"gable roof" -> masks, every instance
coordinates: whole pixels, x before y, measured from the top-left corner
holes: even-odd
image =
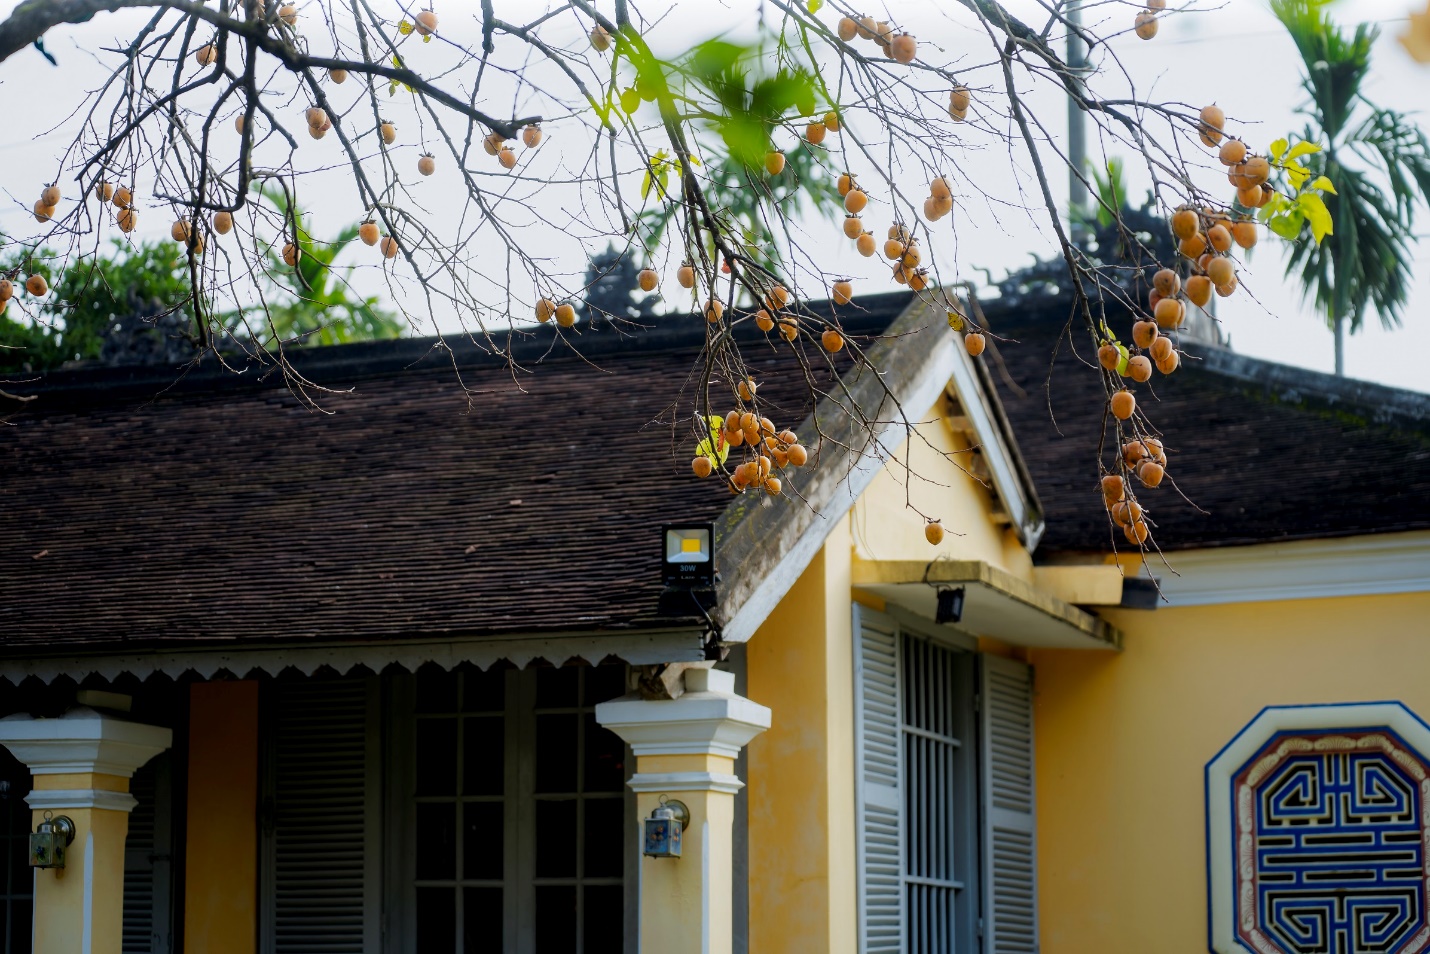
[[[1169,456],[1168,476],[1160,488],[1138,494],[1152,521],[1155,541],[1164,551],[1368,534],[1430,528],[1430,396],[1304,370],[1245,356],[1212,345],[1188,343],[1190,357],[1172,376],[1154,375],[1151,388],[1137,387],[1138,401],[1162,430]],[[1006,341],[988,353],[992,375],[1047,513],[1048,525],[1038,557],[1045,560],[1060,551],[1105,551],[1124,546],[1100,504],[1096,455],[1105,399],[1086,337],[1063,334],[1071,311],[1068,302],[1047,298],[1010,307],[985,306],[990,327]],[[1114,312],[1106,318],[1124,336],[1134,319]]]
[[[293,351],[296,370],[318,385],[352,390],[315,396],[323,412],[302,404],[275,373],[121,368],[63,371],[16,390],[38,396],[9,417],[6,479],[0,486],[0,574],[10,586],[0,609],[3,655],[163,650],[200,645],[272,645],[677,629],[697,654],[705,617],[662,615],[659,534],[662,523],[716,521],[732,502],[722,485],[690,477],[687,431],[673,437],[671,404],[706,340],[704,323],[673,315],[634,336],[604,324],[582,328],[575,355],[543,327],[512,340],[515,362],[533,373],[514,373],[506,360],[459,341],[446,353],[429,338]],[[797,426],[811,410],[800,354],[751,328],[739,333],[765,409],[781,426]],[[866,298],[839,316],[846,333],[869,346],[905,309],[907,294]],[[820,352],[806,362],[819,388],[834,380]],[[911,353],[923,344],[905,336],[889,345]],[[834,360],[841,374],[851,366],[846,352]]]

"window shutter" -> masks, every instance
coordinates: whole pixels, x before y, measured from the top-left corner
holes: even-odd
[[[1033,734],[1031,667],[1015,660],[984,654],[982,658],[982,776],[983,818],[984,954],[1035,954],[1038,945],[1034,811]]]
[[[266,733],[262,912],[264,954],[357,954],[378,949],[379,879],[377,875],[376,712],[376,679],[356,678],[277,681],[271,694]]]
[[[124,954],[168,954],[172,949],[170,914],[171,874],[172,870],[170,756],[165,752],[137,770],[130,781],[130,791],[137,803],[129,815],[125,849],[121,949]]]
[[[859,926],[859,948],[862,954],[901,954],[904,944],[903,838],[904,818],[898,627],[890,617],[855,604],[853,626],[854,641],[856,799]]]

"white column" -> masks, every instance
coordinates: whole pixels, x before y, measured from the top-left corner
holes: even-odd
[[[630,744],[636,759],[636,773],[628,783],[637,794],[637,812],[643,821],[664,796],[684,803],[691,814],[680,859],[642,858],[640,873],[640,949],[661,954],[730,954],[733,942],[733,841],[734,795],[742,785],[734,773],[734,761],[743,746],[770,725],[770,709],[734,693],[734,675],[711,669],[690,669],[685,672],[686,693],[673,700],[648,700],[626,697],[597,705],[595,718]]]
[[[76,832],[63,869],[35,869],[33,954],[119,954],[122,928],[124,847],[129,813],[136,804],[128,785],[134,770],[171,746],[172,730],[104,715],[87,708],[77,708],[56,719],[40,719],[21,714],[0,718],[0,742],[29,767],[35,781],[27,801],[32,810],[32,827],[48,813],[69,816]]]

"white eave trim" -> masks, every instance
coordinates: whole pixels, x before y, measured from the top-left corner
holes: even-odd
[[[1030,504],[1013,459],[1013,454],[988,408],[989,396],[985,393],[973,365],[974,359],[961,347],[954,347],[950,383],[956,394],[964,416],[968,419],[988,467],[995,491],[1002,502],[1020,540],[1029,552],[1035,551],[1044,529],[1043,519]]]
[[[514,636],[498,638],[466,637],[273,645],[190,648],[177,643],[169,649],[137,652],[0,658],[0,677],[16,684],[31,676],[47,683],[62,675],[79,680],[94,673],[109,681],[126,672],[143,679],[156,672],[176,678],[191,672],[207,680],[222,672],[240,678],[256,671],[275,676],[291,668],[307,676],[321,668],[330,668],[342,675],[360,666],[377,673],[392,664],[412,672],[430,662],[446,670],[467,662],[484,670],[501,660],[523,668],[538,658],[557,666],[578,657],[594,665],[611,655],[635,665],[704,660],[703,629],[671,629]]]
[[[1430,592],[1430,531],[1172,552],[1165,554],[1170,570],[1157,563],[1150,567],[1171,607],[1388,594]]]
[[[965,354],[962,349],[941,342],[931,367],[900,402],[903,407],[918,410],[919,418],[907,422],[891,423],[880,431],[852,464],[825,504],[818,509],[807,527],[771,573],[767,574],[738,610],[722,628],[721,640],[732,643],[745,642],[750,639],[810,564],[830,533],[895,454],[927,411],[932,408],[952,376],[957,354]]]

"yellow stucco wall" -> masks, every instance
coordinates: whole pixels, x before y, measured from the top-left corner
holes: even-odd
[[[258,779],[259,684],[251,681],[199,682],[191,686],[184,936],[185,950],[215,954],[252,954],[257,949]]]
[[[897,453],[897,462],[888,463],[853,507],[850,517],[855,553],[865,560],[935,559],[983,560],[1025,580],[1032,580],[1032,561],[1011,528],[992,519],[989,490],[962,468],[973,468],[973,454],[967,453],[968,443],[946,424],[944,400],[925,413],[916,433]],[[940,519],[947,533],[939,547],[930,546],[924,536],[925,516]]]
[[[821,551],[747,645],[747,696],[772,708],[772,727],[751,742],[748,749],[749,893],[749,949],[753,952],[854,952],[856,945],[852,676],[850,585],[851,555],[848,517],[830,535]]]
[[[1042,954],[1106,954],[1110,951],[1155,951],[1167,954],[1202,954],[1207,950],[1203,766],[1266,705],[1398,700],[1426,719],[1430,713],[1430,593],[1109,612],[1104,615],[1125,634],[1121,654],[1041,650],[1033,653]]]

